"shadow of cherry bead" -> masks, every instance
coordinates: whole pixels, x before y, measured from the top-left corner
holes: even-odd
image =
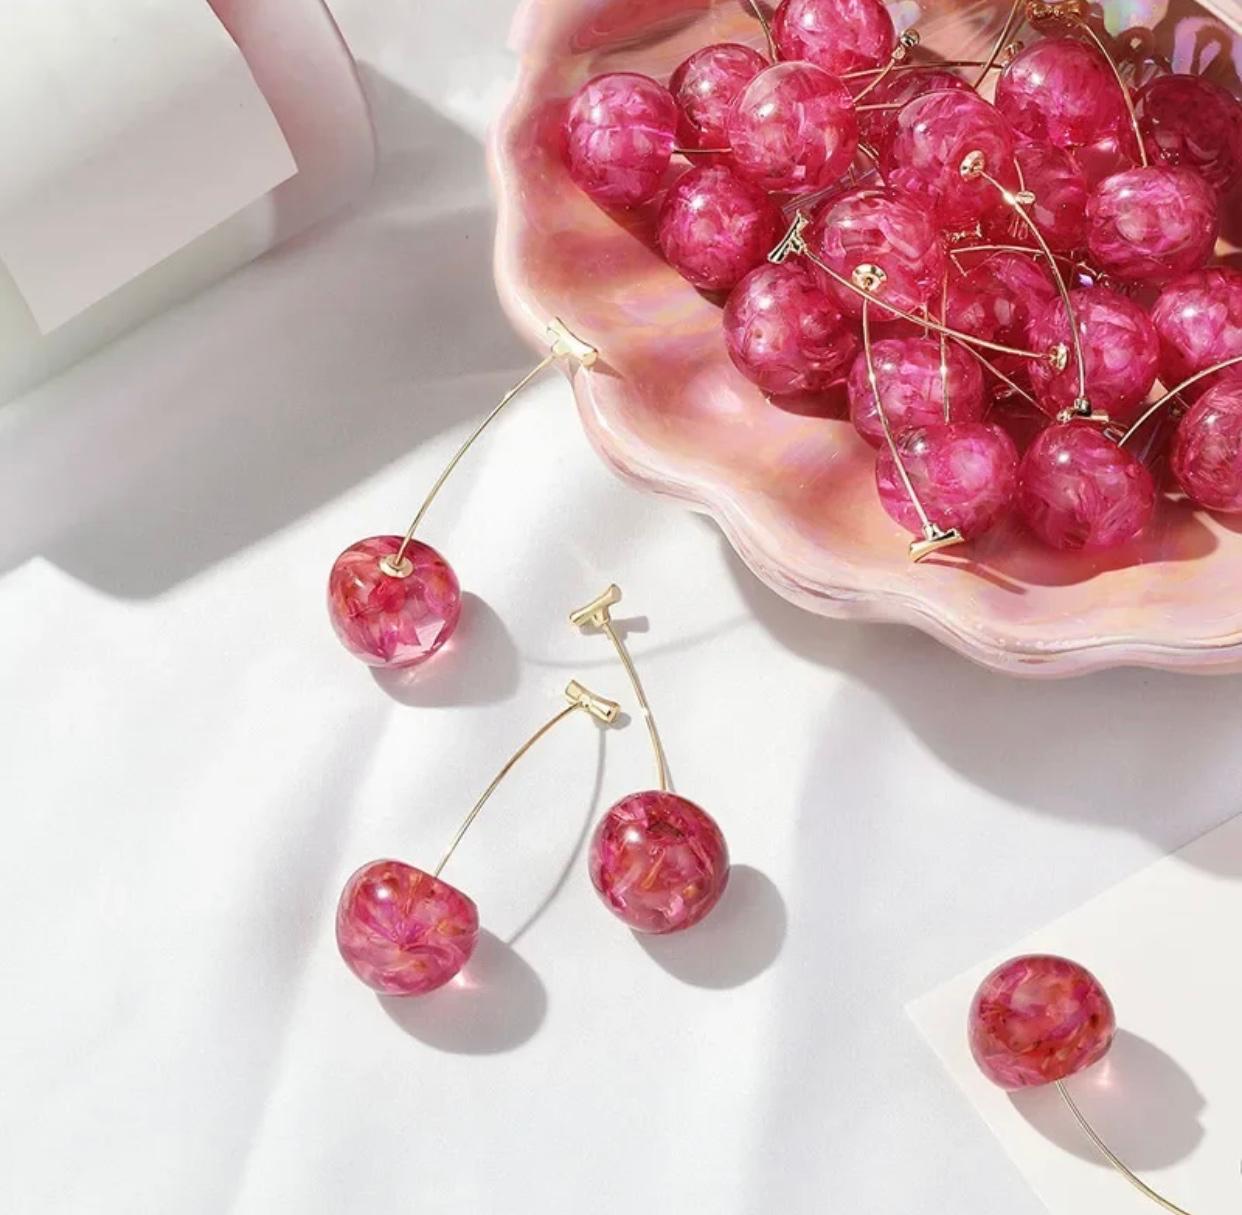
[[[423,995],[444,985],[460,971],[475,949],[480,928],[475,903],[449,884],[417,868],[395,860],[379,860],[363,866],[348,879],[341,894],[336,915],[336,938],[341,955],[354,974],[371,989],[383,994],[403,996]]]
[[[1242,271],[1226,266],[1217,266],[1192,272],[1168,284],[1162,291],[1151,309],[1151,319],[1160,338],[1160,378],[1170,388],[1195,374],[1230,358],[1242,355]]]
[[[669,88],[679,109],[678,138],[684,146],[695,148],[728,148],[727,117],[734,100],[751,80],[768,66],[767,60],[754,49],[734,42],[706,46],[693,53],[676,68],[669,81]]]
[[[983,1074],[998,1087],[1011,1091],[1052,1084],[1075,1075],[1102,1059],[1112,1044],[1116,1029],[1115,1013],[1106,991],[1090,972],[1074,961],[1050,955],[1027,955],[1005,962],[984,979],[973,998],[968,1017],[968,1036],[972,1055]]]
[[[570,175],[581,189],[602,206],[632,207],[652,199],[660,187],[672,156],[678,120],[677,106],[670,92],[653,79],[637,73],[622,72],[600,75],[585,83],[571,99],[565,124]]]
[[[1156,495],[1151,475],[1141,461],[1089,423],[1074,422],[1049,426],[1031,443],[1018,468],[1017,512],[1031,532],[1050,547],[1068,551],[1101,551],[1121,545],[1137,536],[1151,519]]]
[[[1084,247],[1087,236],[1086,209],[1090,191],[1085,176],[1068,151],[1046,144],[1019,144],[1014,151],[1022,185],[1034,195],[1034,201],[1024,208],[1051,249],[1057,252],[1069,252]],[[1034,244],[1027,223],[1010,208],[1005,207],[985,219],[985,234],[998,243]]]
[[[344,551],[334,562],[329,578],[327,600],[330,619],[341,643],[365,664],[376,667],[397,668],[416,666],[434,655],[453,634],[461,614],[461,591],[455,572],[435,549],[413,540],[404,553],[412,568],[403,578],[383,572],[381,561],[396,554],[402,546],[402,536],[380,536],[359,541]]]
[[[682,931],[701,921],[718,902],[727,885],[729,869],[728,849],[718,825],[704,810],[688,800],[665,790],[631,794],[612,806],[596,828],[590,845],[589,868],[592,883],[607,907],[633,930],[644,933],[660,934]]]
[[[1242,177],[1242,103],[1220,85],[1194,74],[1171,74],[1155,78],[1143,87],[1135,99],[1146,149],[1152,162],[1190,169],[1199,174],[1215,191],[1224,194]]]
[[[1173,439],[1170,461],[1173,473],[1178,483],[1190,499],[1201,506],[1224,513],[1242,513],[1242,380],[1234,379],[1212,386],[1180,419]]]
[[[896,32],[890,15],[880,0],[782,0],[773,16],[772,33],[782,60],[804,60],[837,74],[879,66],[887,62],[896,44]]]

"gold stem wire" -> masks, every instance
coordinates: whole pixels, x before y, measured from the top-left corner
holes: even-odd
[[[1122,76],[1118,65],[1104,42],[1086,20],[1075,20],[1073,25],[1087,34],[1109,65],[1123,98],[1137,145],[1139,158],[1143,167],[1149,166],[1143,135],[1131,93]]]
[[[853,99],[856,109],[858,102],[880,85],[894,70],[908,58],[909,54],[919,43],[919,35],[916,29],[911,28],[906,30],[900,35],[887,63],[868,82]],[[879,108],[899,108],[895,106],[884,106]],[[861,107],[867,109],[878,107]]]
[[[769,58],[773,64],[777,63],[779,58],[775,42],[767,16],[762,7],[760,0],[749,0],[749,6],[760,25],[768,48]]]
[[[626,646],[610,620],[603,624],[603,630],[611,642],[625,670],[643,714],[657,768],[660,791],[669,791],[670,784],[665,753],[654,716],[635,666]]]
[[[1024,399],[1033,406],[1039,407],[1035,398],[995,365],[970,346],[956,339],[950,339],[957,342],[957,345],[977,360],[980,364],[1008,386],[1013,392]]]
[[[929,63],[903,64],[889,68],[888,66],[875,68],[859,69],[839,75],[839,79],[845,81],[864,78],[882,73],[921,70],[925,71],[952,68],[984,67],[985,61],[978,60],[946,60]]]
[[[1159,1193],[1135,1174],[1109,1147],[1078,1107],[1069,1092],[1064,1080],[1055,1082],[1055,1088],[1081,1129],[1101,1156],[1140,1193],[1172,1215],[1190,1215],[1187,1211]]]
[[[1021,26],[1020,16],[1025,6],[1025,0],[1014,0],[1003,26],[994,44],[988,59],[981,64],[981,70],[971,86],[976,92],[991,70],[996,66],[996,62],[1013,33]]]
[[[1118,441],[1118,445],[1122,446],[1132,438],[1146,423],[1149,419],[1186,389],[1205,378],[1230,367],[1242,364],[1242,354],[1230,358],[1194,374],[1167,392],[1150,405],[1130,426]]]
[[[942,331],[938,336],[939,340],[940,374],[944,421],[948,424],[951,419],[951,411],[949,393],[949,373],[947,353],[947,335]],[[940,322],[943,327],[947,321],[947,303],[949,283],[948,271],[947,266],[942,283],[940,318]]]

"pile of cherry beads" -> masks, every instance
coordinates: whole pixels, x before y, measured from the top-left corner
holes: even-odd
[[[1157,495],[1148,465],[1170,434],[1168,466],[1179,490],[1207,509],[1242,513],[1242,368],[1217,370],[1185,389],[1132,446],[1124,434],[1161,383],[1167,390],[1242,353],[1242,271],[1210,265],[1227,196],[1242,178],[1242,104],[1216,84],[1147,61],[1140,72],[1103,54],[1077,7],[1041,5],[1035,39],[1006,58],[990,104],[953,70],[906,62],[918,38],[897,33],[881,0],[782,0],[771,19],[775,61],[746,45],[704,46],[678,66],[666,84],[632,72],[611,73],[589,80],[569,102],[565,131],[569,171],[577,185],[605,209],[648,207],[663,257],[691,284],[723,303],[724,341],[735,366],[769,395],[820,393],[843,384],[854,428],[877,450],[876,488],[888,514],[917,535],[952,530],[969,540],[1014,511],[1038,538],[1057,549],[1102,550],[1133,540],[1152,517]],[[1032,438],[1013,411],[993,406],[1023,398],[1037,405],[1042,426]],[[807,218],[791,257],[773,255],[796,213]],[[692,166],[670,173],[676,155]]]

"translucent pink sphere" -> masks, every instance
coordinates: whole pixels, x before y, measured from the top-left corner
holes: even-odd
[[[928,426],[906,431],[895,440],[905,470],[931,522],[945,529],[955,528],[969,540],[993,526],[1009,509],[1015,492],[1018,454],[1012,440],[1001,427],[980,421]],[[897,468],[891,449],[886,445],[877,453],[876,484],[883,508],[898,524],[917,535],[922,534],[922,523]]]
[[[678,138],[683,146],[697,148],[728,148],[727,117],[733,102],[749,82],[768,66],[767,59],[751,48],[737,43],[724,43],[706,46],[692,54],[676,68],[669,82],[669,88],[679,109]]]
[[[1002,71],[996,87],[995,105],[1014,130],[1025,139],[1065,148],[1091,144],[1116,132],[1129,119],[1123,95],[1108,63],[1095,47],[1069,36],[1038,40],[1019,53]]]
[[[945,257],[937,230],[920,206],[887,190],[860,189],[830,199],[817,209],[803,234],[809,251],[846,280],[862,265],[874,265],[887,277],[877,296],[904,311],[917,310],[940,289],[945,268]],[[863,302],[859,295],[819,272],[825,286],[848,315],[860,316]],[[873,318],[884,319],[885,309],[875,305],[870,311]]]
[[[380,561],[397,553],[403,541],[399,536],[379,536],[359,541],[344,551],[335,561],[328,582],[328,611],[334,628],[344,647],[369,666],[396,668],[414,666],[428,659],[440,649],[457,628],[461,609],[460,585],[452,569],[436,549],[414,540],[405,551],[411,571],[402,578],[385,573]]]
[[[1098,268],[1123,280],[1164,280],[1203,266],[1212,255],[1219,230],[1218,202],[1215,191],[1192,170],[1153,165],[1128,170],[1105,179],[1092,194],[1088,206],[1088,246],[1092,261]]]
[[[602,206],[631,207],[650,200],[658,192],[672,155],[678,119],[678,109],[670,92],[656,81],[637,73],[613,73],[599,76],[585,83],[570,101],[566,123],[567,148],[570,176],[581,189]]]
[[[1021,182],[1035,197],[1035,201],[1023,208],[1053,251],[1068,252],[1085,247],[1087,235],[1086,209],[1089,191],[1085,175],[1068,151],[1046,144],[1019,144],[1015,152]],[[1024,220],[1011,208],[1005,207],[991,215],[985,222],[985,231],[995,241],[1031,245],[1035,243]]]
[[[1141,532],[1153,514],[1155,496],[1152,478],[1143,463],[1088,422],[1075,422],[1050,426],[1037,437],[1020,464],[1017,504],[1018,513],[1032,533],[1051,547],[1063,550],[1101,551],[1123,544]]]
[[[779,55],[785,61],[805,60],[836,74],[879,66],[887,62],[896,43],[895,29],[887,8],[878,0],[781,0],[773,19],[772,27]]]
[[[1180,420],[1172,442],[1171,465],[1176,480],[1190,499],[1206,508],[1226,513],[1242,513],[1242,381],[1235,379],[1213,385]]]
[[[710,164],[693,167],[679,178],[669,190],[658,214],[657,233],[660,247],[667,261],[695,286],[704,290],[730,290],[752,269],[764,261],[786,227],[780,208],[761,188],[740,178],[724,165]]]
[[[1193,170],[1218,192],[1225,193],[1242,177],[1242,104],[1224,88],[1200,76],[1191,74],[1172,74],[1155,78],[1142,89],[1136,100],[1146,147],[1150,161]]]
[[[769,191],[802,193],[818,190],[833,184],[853,161],[858,145],[858,123],[849,91],[836,76],[810,63],[792,62],[771,65],[752,79],[738,95],[727,118],[727,140],[737,172]]]
[[[681,931],[701,921],[718,902],[726,887],[729,871],[728,850],[723,836],[714,820],[697,805],[670,792],[650,791],[630,795],[613,805],[598,825],[590,846],[589,869],[592,882],[607,907],[636,932],[659,934]]]
[[[949,326],[965,333],[1022,349],[1028,348],[1028,334],[1032,317],[1058,299],[1058,292],[1049,272],[1038,259],[1022,254],[1003,251],[991,255],[951,281],[948,294],[947,315]],[[986,358],[994,362],[1000,357],[985,351]]]
[[[1242,355],[1242,272],[1223,265],[1193,272],[1172,282],[1163,289],[1152,308],[1151,318],[1160,340],[1160,378],[1170,390],[1193,375],[1228,359]]]
[[[777,395],[823,392],[844,377],[858,349],[859,339],[854,323],[847,322],[836,302],[821,288],[802,265],[791,261],[780,265],[764,264],[751,271],[731,292],[722,317],[726,347],[735,367],[767,393]]]
[[[883,79],[863,100],[864,105],[891,106],[896,108],[859,111],[860,134],[872,149],[882,154],[889,144],[896,129],[900,107],[914,99],[929,93],[948,90],[968,91],[970,86],[963,78],[948,70],[930,68],[897,72]]]
[[[896,436],[911,428],[941,426],[946,422],[972,422],[981,420],[985,409],[983,373],[977,361],[953,341],[945,342],[943,372],[941,344],[937,338],[910,337],[881,340],[872,344],[872,362],[876,375],[876,386],[890,427]],[[873,447],[881,447],[885,441],[884,429],[864,354],[857,355],[846,382],[851,421],[858,433]]]
[[[1136,303],[1108,288],[1098,286],[1070,292],[1086,366],[1086,395],[1095,410],[1107,413],[1114,421],[1128,421],[1150,391],[1157,376],[1160,344],[1150,318]],[[1041,406],[1052,415],[1072,406],[1080,391],[1077,368],[1071,344],[1071,331],[1064,305],[1059,297],[1035,316],[1030,326],[1029,341],[1032,350],[1045,351],[1063,342],[1071,351],[1064,370],[1058,371],[1046,359],[1031,363],[1031,381]]]
[[[450,885],[421,870],[395,860],[379,860],[363,866],[350,877],[341,893],[336,916],[336,934],[339,950],[348,967],[369,987],[382,994],[405,996],[422,995],[443,986],[460,971],[476,948],[479,926],[477,909],[472,900]]]
[[[1017,190],[1012,132],[1000,114],[972,91],[941,90],[918,97],[899,110],[892,135],[881,156],[881,172],[887,187],[912,198],[929,211],[938,227],[949,232],[962,230],[1004,206],[1002,192],[981,177],[964,178],[960,167],[970,153],[981,152],[986,172],[1008,189]]]
[[[1114,1009],[1104,989],[1089,971],[1068,959],[1046,955],[1026,955],[1004,963],[985,978],[972,1001],[967,1025],[972,1055],[985,1076],[1003,1089],[1013,1091],[1062,1081],[1098,1062],[1111,1047],[1116,1027]]]
[[[1091,144],[1071,149],[1071,155],[1083,174],[1089,190],[1094,190],[1101,182],[1117,173],[1133,168],[1140,163],[1136,141],[1131,128],[1128,124],[1117,132]]]

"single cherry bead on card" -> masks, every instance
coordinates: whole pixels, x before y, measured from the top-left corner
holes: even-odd
[[[889,12],[879,0],[781,0],[771,24],[779,56],[786,61],[805,60],[837,75],[878,66],[887,62],[896,44],[896,33]]]
[[[589,867],[592,883],[607,907],[635,931],[656,934],[678,932],[700,922],[718,902],[728,882],[729,860],[725,839],[715,821],[697,805],[669,791],[650,791],[630,795],[613,805],[598,825],[590,844]]]
[[[345,647],[367,665],[392,668],[416,666],[434,655],[455,632],[461,613],[461,595],[458,581],[451,567],[436,550],[418,541],[411,542],[404,553],[410,569],[403,577],[385,572],[382,562],[401,550],[401,536],[379,536],[357,542],[338,556],[329,575],[328,608],[334,629]]]
[[[668,84],[680,113],[678,138],[685,147],[709,149],[728,148],[727,118],[734,100],[751,80],[768,66],[767,60],[752,48],[736,43],[707,45],[691,55],[676,68]]]
[[[1112,68],[1096,48],[1069,36],[1038,40],[1016,55],[1000,74],[995,93],[995,106],[1017,133],[1026,139],[1065,148],[1092,144],[1116,132],[1129,119],[1124,100]]]
[[[727,140],[737,172],[768,191],[802,193],[823,189],[837,180],[854,159],[858,142],[858,123],[850,93],[837,77],[811,63],[791,62],[770,66],[752,79],[737,96],[727,120]]]
[[[570,101],[566,123],[566,132],[570,174],[577,185],[601,206],[632,207],[650,200],[658,192],[672,156],[679,113],[670,91],[642,74],[623,72],[598,76],[584,84]]]
[[[928,68],[893,73],[879,82],[863,100],[864,106],[891,107],[859,110],[860,133],[863,139],[874,150],[882,154],[888,146],[896,129],[898,115],[904,104],[928,93],[949,90],[968,91],[970,87],[966,80],[948,70]]]
[[[928,209],[938,227],[949,232],[960,231],[1005,205],[1002,192],[982,177],[963,176],[962,165],[970,154],[981,154],[984,171],[1008,190],[1017,190],[1012,132],[997,110],[970,91],[943,90],[918,97],[898,111],[895,127],[881,157],[881,170],[886,185]]]
[[[1103,1058],[1112,1044],[1117,1024],[1110,999],[1096,978],[1080,964],[1051,955],[1028,955],[1005,962],[983,980],[970,1006],[967,1034],[974,1059],[987,1079],[1009,1092],[1055,1083],[1081,1072]]]
[[[900,435],[895,442],[907,475],[932,523],[946,529],[956,529],[969,540],[993,526],[1009,510],[1016,486],[1017,450],[1008,434],[993,423],[969,422],[915,428]],[[877,454],[876,481],[881,503],[892,519],[916,535],[923,533],[922,523],[898,470],[891,449],[884,445]]]
[[[740,178],[724,165],[710,164],[691,168],[670,187],[658,215],[657,232],[660,247],[667,261],[688,281],[702,290],[730,290],[745,274],[764,261],[786,227],[779,206],[759,187]]]
[[[1171,74],[1155,78],[1143,88],[1136,99],[1146,149],[1152,162],[1193,170],[1218,192],[1225,193],[1242,177],[1242,103],[1224,88],[1200,76],[1191,74]]]
[[[1027,526],[1039,539],[1053,548],[1072,551],[1101,551],[1126,543],[1141,532],[1153,514],[1155,495],[1152,478],[1143,463],[1088,422],[1051,425],[1039,435],[1024,455],[1019,470],[1017,511]]]
[[[1242,356],[1242,271],[1226,266],[1217,266],[1193,272],[1170,283],[1162,291],[1152,308],[1151,318],[1160,340],[1160,376],[1166,387],[1172,388],[1197,373],[1233,357]]]
[[[425,994],[444,985],[460,971],[476,948],[479,926],[475,903],[451,885],[423,871],[395,860],[378,860],[362,867],[349,878],[341,894],[336,915],[336,934],[339,951],[352,972],[373,990],[387,995],[410,996]]]
[[[876,386],[890,427],[895,435],[912,428],[981,420],[984,412],[984,381],[979,363],[953,341],[945,341],[943,373],[941,344],[938,338],[911,337],[880,340],[872,345],[872,362],[876,375]],[[846,382],[851,421],[858,433],[872,446],[880,448],[886,438],[864,353],[856,357]],[[945,407],[946,396],[948,401],[948,418]]]
[[[1212,188],[1192,170],[1153,165],[1126,170],[1102,181],[1092,194],[1088,206],[1088,247],[1092,260],[1100,269],[1124,280],[1164,280],[1203,266],[1212,255],[1219,229],[1218,200]]]
[[[1159,341],[1149,316],[1135,303],[1111,289],[1098,286],[1070,291],[1086,368],[1086,396],[1093,408],[1116,421],[1129,421],[1154,384],[1158,369]],[[1072,406],[1079,395],[1079,377],[1071,340],[1071,330],[1064,304],[1058,297],[1033,318],[1028,335],[1031,349],[1046,352],[1061,343],[1070,351],[1064,369],[1059,371],[1046,358],[1031,363],[1031,380],[1040,405],[1052,416]]]
[[[1171,466],[1178,483],[1190,499],[1205,508],[1226,513],[1242,513],[1242,380],[1232,379],[1213,386],[1180,419],[1172,443]]]
[[[854,323],[846,321],[836,302],[813,279],[803,266],[792,261],[779,265],[765,264],[751,271],[731,292],[722,317],[726,348],[735,367],[767,393],[778,395],[824,392],[844,377],[860,345]]]
[[[1019,144],[1014,152],[1021,183],[1034,197],[1034,201],[1023,208],[1052,250],[1059,252],[1068,252],[1085,247],[1087,234],[1086,210],[1089,190],[1085,176],[1069,152],[1047,144]],[[1005,207],[985,219],[985,233],[999,243],[1035,244],[1026,222],[1011,208]]]

